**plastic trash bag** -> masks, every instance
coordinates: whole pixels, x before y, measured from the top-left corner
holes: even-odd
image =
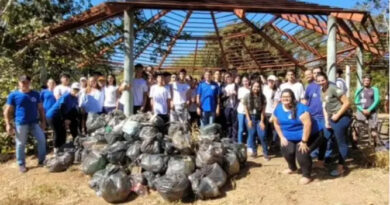
[[[187,132],[188,133],[177,132],[173,134],[172,138],[172,142],[173,146],[183,154],[189,154],[193,153],[191,135],[191,133]]]
[[[107,163],[107,161],[101,153],[95,150],[93,150],[89,152],[85,158],[82,163],[82,169],[84,173],[88,175],[92,175],[96,172],[102,169],[104,169]]]
[[[222,128],[220,124],[213,123],[200,128],[200,132],[199,137],[200,140],[213,141],[218,141],[221,137],[222,130],[221,132],[221,130]]]
[[[105,127],[102,127],[98,129],[94,131],[94,132],[90,135],[94,138],[99,142],[106,142],[105,135]]]
[[[89,187],[97,192],[98,196],[101,196],[100,189],[100,184],[104,177],[106,172],[106,169],[101,169],[103,170],[100,170],[94,173],[90,181],[89,182]]]
[[[178,153],[178,152],[173,145],[172,141],[170,139],[166,138],[164,138],[161,145],[164,151],[164,154],[169,155],[173,155],[177,153]]]
[[[154,115],[149,119],[149,123],[150,123],[154,126],[158,128],[160,131],[164,131],[165,127],[165,123],[163,119],[160,117],[156,115]]]
[[[105,126],[106,122],[104,116],[105,115],[99,115],[95,113],[88,113],[88,115],[86,123],[87,132],[90,133],[94,132],[96,130]]]
[[[156,174],[155,174],[152,172],[148,171],[144,171],[143,173],[142,171],[142,174],[146,181],[147,186],[152,189],[155,189],[154,185],[154,181],[156,178]]]
[[[112,144],[118,141],[124,140],[123,139],[123,135],[122,131],[118,132],[114,132],[111,127],[107,126],[105,130],[106,130],[105,134],[104,135],[105,140],[108,144]]]
[[[125,141],[118,141],[113,144],[108,146],[104,151],[104,154],[109,163],[116,164],[125,164],[126,160],[126,152],[128,147],[128,143]]]
[[[106,115],[106,121],[108,126],[113,127],[114,127],[119,124],[126,119],[126,117],[123,112],[119,110],[116,110],[111,112]]]
[[[193,192],[198,198],[203,199],[213,198],[218,197],[221,193],[220,194],[220,189],[226,182],[227,178],[226,174],[220,166],[216,163],[215,163],[211,165],[208,165],[197,171],[188,177],[191,182]]]
[[[180,200],[184,197],[185,197],[188,192],[189,186],[190,188],[190,183],[186,176],[187,175],[179,174],[174,174],[170,175],[165,175],[155,180],[155,188],[164,199],[171,202]]]
[[[194,172],[195,170],[195,165],[193,157],[184,155],[182,156],[176,156],[170,157],[170,159],[168,163],[168,167],[166,173],[167,175],[178,174],[183,174],[187,176],[188,176]]]
[[[142,142],[140,149],[142,153],[153,154],[157,154],[162,153],[163,150],[162,149],[161,144],[159,140],[147,139]]]
[[[226,172],[229,175],[227,176],[232,176],[238,174],[240,170],[240,164],[235,152],[231,151],[228,151],[224,156],[223,167]]]
[[[141,130],[139,134],[139,138],[142,140],[154,139],[160,136],[161,136],[161,134],[157,127],[151,126],[144,126]]]
[[[131,186],[131,191],[136,193],[138,195],[142,196],[147,194],[148,193],[148,189],[146,180],[142,174],[134,174],[130,176],[130,180],[132,187]]]
[[[172,136],[176,133],[179,132],[183,133],[187,133],[190,132],[190,129],[188,124],[187,123],[171,122],[168,129],[168,136]]]
[[[126,120],[122,128],[122,130],[129,138],[130,139],[124,138],[129,141],[130,141],[138,135],[142,128],[142,125],[138,122],[136,121]]]
[[[132,144],[130,144],[130,145],[126,152],[126,156],[130,159],[131,159],[132,163],[133,161],[134,163],[141,154],[141,143],[140,141],[136,141]]]
[[[133,121],[134,121],[142,123],[149,122],[149,121],[152,116],[150,113],[140,113],[132,115],[129,118],[128,116],[128,120]]]
[[[221,143],[217,142],[207,142],[205,141],[200,143],[199,150],[197,151],[196,158],[196,165],[197,167],[201,167],[215,163],[217,163],[222,164],[223,160],[224,152],[225,151]]]
[[[48,168],[49,172],[61,172],[66,170],[73,164],[74,158],[74,153],[72,152],[63,152],[65,153],[61,153],[61,155],[53,157],[53,158],[47,160],[46,163],[46,167]]]
[[[153,172],[154,173],[163,173],[165,172],[167,168],[167,164],[169,160],[169,156],[168,156],[161,154],[143,154],[139,157],[141,158],[140,165],[144,170]]]
[[[116,166],[111,166],[113,167],[108,167],[100,184],[100,189],[101,195],[104,199],[105,200],[110,203],[118,203],[126,201],[131,191],[131,185],[130,180],[128,176],[120,167]]]
[[[245,165],[247,161],[247,147],[243,144],[232,143],[227,149],[233,151],[236,155],[241,167],[245,166]]]

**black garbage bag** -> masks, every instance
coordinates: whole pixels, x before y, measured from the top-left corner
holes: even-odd
[[[200,128],[200,132],[199,137],[200,140],[213,141],[217,141],[221,138],[222,128],[220,124],[213,123]]]
[[[105,132],[104,137],[106,141],[108,144],[112,144],[118,141],[124,140],[123,139],[123,132],[120,124],[115,127],[107,126],[105,128]],[[119,126],[121,128],[116,128]]]
[[[132,121],[141,122],[139,123],[144,123],[149,122],[150,118],[152,117],[151,113],[137,113],[139,114],[130,115],[132,116],[128,117],[128,120]]]
[[[94,138],[99,142],[106,142],[105,135],[105,127],[102,127],[98,129],[94,131],[94,132],[90,135]]]
[[[113,144],[108,146],[103,152],[103,155],[105,155],[108,162],[114,164],[118,164],[118,165],[122,164],[122,165],[126,163],[126,152],[128,147],[128,143],[125,141],[118,141]]]
[[[161,144],[159,140],[149,139],[144,139],[142,143],[140,148],[142,153],[153,154],[157,154],[162,153],[163,150],[162,149]]]
[[[139,134],[139,138],[142,140],[148,140],[152,139],[152,140],[160,136],[161,136],[161,134],[157,127],[151,126],[144,126],[141,130]]]
[[[165,124],[164,120],[160,117],[156,115],[154,115],[150,118],[149,123],[150,123],[154,126],[158,128],[161,131],[166,131],[164,130],[165,128]]]
[[[106,115],[106,121],[108,126],[113,127],[114,127],[122,122],[126,119],[126,117],[122,111],[120,110],[116,110],[111,112]]]
[[[228,150],[232,150],[236,155],[241,167],[245,166],[247,159],[247,148],[244,144],[232,143],[228,148]]]
[[[154,184],[154,180],[156,179],[156,175],[158,177],[160,177],[152,172],[148,171],[144,171],[143,173],[142,171],[142,174],[146,181],[147,186],[152,189],[155,189]]]
[[[221,143],[217,142],[202,141],[204,142],[200,142],[199,150],[197,151],[196,158],[196,165],[197,167],[201,167],[215,163],[217,163],[222,164],[223,160],[224,153],[225,151]]]
[[[74,158],[74,152],[65,152],[61,153],[59,155],[47,160],[45,164],[49,171],[50,172],[61,172],[66,170],[73,164]]]
[[[107,163],[107,161],[103,155],[99,152],[95,150],[93,150],[89,152],[85,158],[82,163],[82,169],[84,173],[88,175],[92,175],[96,172],[102,169],[104,169]]]
[[[134,163],[141,154],[141,142],[139,141],[135,141],[135,142],[129,145],[129,147],[126,152],[126,156],[130,159],[131,159],[132,163],[133,161]]]
[[[228,176],[232,176],[238,174],[240,170],[240,164],[238,159],[236,153],[232,151],[227,151],[224,156],[223,167],[225,171],[228,175]]]
[[[134,174],[130,175],[130,180],[132,187],[131,186],[131,191],[136,193],[138,195],[142,196],[147,194],[148,192],[147,182],[145,178],[142,174]]]
[[[117,166],[111,166],[113,167],[108,167],[100,184],[100,189],[101,195],[107,202],[112,203],[118,203],[123,202],[127,200],[129,195],[131,192],[131,184],[130,180],[128,176],[125,172],[124,170]]]
[[[101,169],[103,170],[100,170],[94,173],[90,181],[89,182],[89,187],[94,190],[96,191],[98,196],[101,196],[100,189],[100,184],[101,182],[104,178],[106,171],[106,169]]]
[[[93,146],[97,144],[98,142],[99,141],[95,138],[90,136],[91,137],[82,138],[81,137],[80,142],[83,148],[86,149],[91,149],[92,147]]]
[[[106,123],[104,115],[100,115],[95,113],[88,113],[88,115],[86,123],[87,132],[90,133],[94,132],[95,131],[100,128],[104,127]]]
[[[190,129],[188,124],[186,123],[174,122],[170,122],[170,124],[168,130],[168,136],[172,136],[176,133],[179,132],[183,133],[187,133],[190,132]]]
[[[138,136],[142,128],[142,124],[136,121],[126,120],[122,128],[123,133],[124,131],[124,136],[126,140],[131,142],[138,138]]]
[[[167,168],[167,164],[169,160],[169,156],[168,156],[161,154],[143,154],[140,156],[141,162],[140,160],[140,165],[144,170],[153,172],[154,173],[163,173],[165,172]]]
[[[83,147],[79,147],[75,149],[74,158],[74,159],[73,163],[75,164],[79,164],[83,161],[82,160]]]
[[[176,132],[171,137],[173,146],[183,154],[191,154],[193,153],[192,144],[191,133],[189,132],[184,133],[180,132]]]
[[[171,202],[180,200],[188,194],[188,190],[190,186],[190,183],[186,175],[180,174],[173,174],[171,175],[165,175],[156,179],[154,183],[155,183],[155,188],[164,199]]]
[[[193,192],[198,198],[203,199],[213,198],[218,197],[221,193],[220,194],[220,189],[226,182],[227,178],[226,174],[220,166],[216,163],[215,163],[211,165],[208,165],[197,171],[188,177],[191,183]]]
[[[168,155],[172,155],[176,153],[178,153],[178,152],[175,148],[171,140],[167,138],[164,138],[162,141],[162,147],[164,151],[164,154]]]
[[[188,176],[191,174],[195,171],[195,165],[193,157],[186,155],[180,155],[178,156],[174,156],[170,157],[170,159],[168,163],[168,167],[166,173],[167,175],[178,174],[183,174],[187,176]]]

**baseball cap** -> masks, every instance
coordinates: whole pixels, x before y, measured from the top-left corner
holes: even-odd
[[[85,77],[81,77],[80,80],[81,81],[87,80],[87,78]]]
[[[23,75],[19,77],[19,81],[21,82],[26,81],[31,81],[31,78],[30,77],[26,75]]]
[[[71,89],[76,89],[80,90],[80,84],[76,82],[74,82],[73,84],[72,82]]]
[[[271,75],[269,76],[268,76],[267,80],[271,80],[276,81],[277,79],[275,75]]]

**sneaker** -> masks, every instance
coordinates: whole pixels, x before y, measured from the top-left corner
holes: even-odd
[[[26,173],[27,172],[27,168],[23,165],[21,166],[19,166],[19,171],[22,173]]]
[[[301,185],[305,185],[311,182],[313,180],[311,178],[303,177],[299,180],[299,182]]]
[[[264,156],[264,160],[266,161],[270,161],[270,157],[268,156]]]

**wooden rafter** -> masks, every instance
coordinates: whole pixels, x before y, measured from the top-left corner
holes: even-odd
[[[287,33],[274,24],[271,24],[271,27],[276,31],[282,35],[286,36],[289,39],[293,42],[297,44],[304,49],[309,51],[315,55],[319,57],[323,56],[318,52],[318,50],[313,48],[307,44],[302,41]]]
[[[265,33],[262,31],[254,24],[245,17],[240,18],[238,14],[235,15],[239,18],[251,28],[255,33],[259,34],[262,38],[268,42],[275,48],[283,55],[285,56],[297,65],[300,63],[287,51],[280,45],[277,43],[270,37]]]
[[[319,57],[309,60],[302,62],[301,65],[303,65],[313,62],[324,59],[328,58],[327,57],[327,55],[324,56],[320,57]],[[348,52],[349,52],[356,49],[356,47],[350,47],[352,48],[348,48],[337,52],[336,55],[342,54]]]
[[[135,61],[149,46],[153,43],[157,36],[153,36],[153,38],[141,49],[140,50],[135,56],[134,59]]]
[[[244,39],[240,38],[239,39],[242,45],[250,56],[255,63],[258,67],[260,69],[261,69],[261,65],[260,64],[255,57],[248,47],[246,45]]]
[[[213,23],[216,34],[218,41],[221,52],[221,57],[223,61],[224,67],[226,68],[228,67],[228,63],[225,53],[222,41],[220,37],[219,31],[215,17],[215,16],[213,11],[210,11],[211,16]]]
[[[175,44],[181,33],[188,21],[192,13],[192,10],[189,10],[187,14],[179,29],[177,33],[173,38],[171,42],[169,43],[167,52],[164,55],[157,68],[157,69],[161,69],[161,68],[172,49]]]
[[[353,41],[360,47],[362,46],[362,43],[356,38],[355,37],[352,32],[348,26],[344,21],[344,20],[336,18],[336,21],[339,26],[339,31],[344,31],[341,33],[344,33]]]
[[[337,64],[342,62],[346,59],[350,57],[356,53],[356,49],[352,50],[347,54],[348,55],[342,56],[338,59],[336,63],[337,63]]]

